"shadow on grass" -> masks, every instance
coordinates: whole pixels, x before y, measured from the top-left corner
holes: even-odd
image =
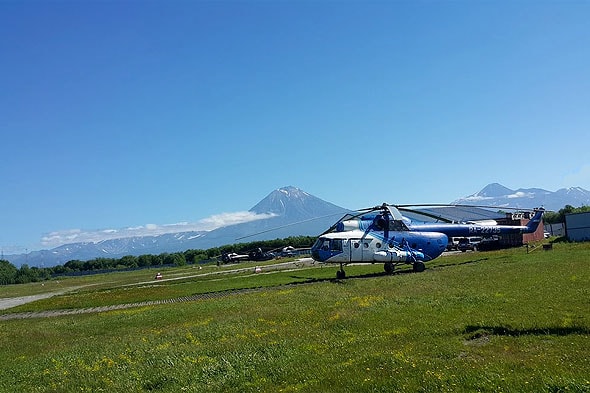
[[[461,262],[449,263],[444,263],[438,264],[435,266],[431,266],[428,268],[432,270],[436,269],[448,267],[465,265],[474,264],[486,261],[490,258],[480,258],[478,259],[470,260]]]
[[[361,274],[347,274],[346,278],[340,279],[335,277],[331,278],[326,278],[308,277],[293,275],[289,276],[290,278],[301,281],[293,283],[294,285],[298,284],[309,283],[330,282],[337,283],[343,283],[347,280],[352,279],[365,279],[382,277],[387,276],[395,276],[405,274],[411,274],[416,273],[411,269],[406,269],[402,270],[396,270],[392,273],[382,272],[377,272]],[[335,274],[338,269],[334,269]]]
[[[517,329],[504,326],[485,326],[467,325],[463,332],[467,337],[468,339],[475,340],[483,337],[495,335],[496,336],[524,336],[553,335],[557,336],[578,335],[590,335],[590,328],[581,326],[561,327],[553,327],[531,328]]]

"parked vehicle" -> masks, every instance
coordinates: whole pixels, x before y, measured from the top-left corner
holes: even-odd
[[[501,249],[502,247],[499,239],[496,235],[491,237],[487,237],[482,239],[477,245],[477,250],[482,251],[487,251]]]
[[[457,247],[459,251],[465,252],[468,250],[476,251],[478,246],[482,239],[481,237],[471,237],[469,238],[461,238],[459,239]]]
[[[454,251],[458,250],[458,238],[448,237],[448,241],[446,249],[446,251]]]

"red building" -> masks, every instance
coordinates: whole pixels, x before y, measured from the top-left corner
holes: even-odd
[[[530,242],[542,240],[544,239],[544,228],[543,221],[541,221],[537,229],[534,233],[524,234],[501,235],[499,240],[501,247],[510,247],[521,246]],[[525,226],[530,221],[530,217],[535,213],[527,212],[523,212],[521,213],[507,213],[504,219],[497,220],[498,224],[503,225]]]

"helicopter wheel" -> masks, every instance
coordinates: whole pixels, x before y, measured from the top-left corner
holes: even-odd
[[[419,261],[417,261],[413,263],[413,271],[416,272],[422,272],[425,270],[425,266],[423,262]]]
[[[394,272],[395,266],[392,262],[388,262],[384,263],[384,270],[387,274],[391,274]]]
[[[338,270],[336,273],[336,278],[339,279],[343,279],[347,276],[346,275],[344,270]]]

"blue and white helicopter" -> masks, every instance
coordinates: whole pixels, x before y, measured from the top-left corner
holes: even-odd
[[[456,224],[425,212],[409,209],[410,206],[450,206],[448,205],[392,205],[384,203],[380,206],[360,210],[353,214],[347,214],[318,237],[311,249],[313,259],[319,262],[340,264],[340,269],[336,275],[339,280],[345,277],[344,265],[352,263],[384,263],[385,272],[392,273],[397,263],[412,264],[414,272],[422,272],[425,268],[424,262],[432,260],[441,255],[446,248],[449,237],[486,236],[526,233],[532,233],[536,231],[544,212],[544,208],[534,209],[535,213],[526,226],[496,225],[487,225],[472,223]],[[400,210],[424,215],[448,222],[442,223],[414,224],[401,214]]]

